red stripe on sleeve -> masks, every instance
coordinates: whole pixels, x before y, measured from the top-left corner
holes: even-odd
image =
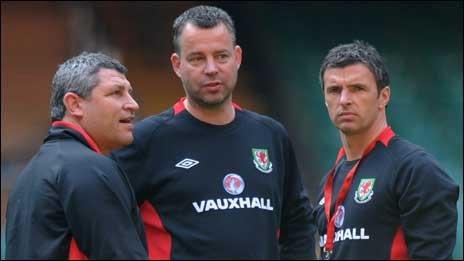
[[[69,251],[69,255],[68,260],[88,260],[87,256],[81,252],[74,238],[72,238],[71,241]]]
[[[409,260],[408,250],[407,245],[405,239],[404,232],[401,226],[399,226],[396,232],[394,237],[390,255],[390,260]]]
[[[172,242],[172,238],[170,233],[166,231],[162,222],[156,210],[152,204],[147,201],[145,201],[140,208],[142,220],[144,222],[148,248],[149,259],[156,260],[166,260],[171,259]]]

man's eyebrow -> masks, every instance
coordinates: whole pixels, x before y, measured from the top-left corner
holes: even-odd
[[[347,85],[350,87],[360,87],[365,88],[368,86],[366,84],[362,83],[355,83]]]
[[[133,92],[133,87],[129,84],[119,83],[115,83],[114,86],[116,88],[119,90],[125,90],[126,88],[126,86],[129,92]]]
[[[187,57],[189,57],[197,55],[203,55],[203,53],[201,52],[194,52],[187,54]]]

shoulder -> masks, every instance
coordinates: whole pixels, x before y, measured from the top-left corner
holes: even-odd
[[[133,143],[123,148],[114,151],[111,156],[114,158],[116,153],[119,157],[120,156],[125,153],[141,153],[151,146],[148,146],[153,139],[157,132],[165,126],[174,118],[174,109],[170,108],[159,114],[150,116],[136,123],[134,129],[133,134],[134,138]]]
[[[70,182],[82,185],[87,185],[98,180],[112,180],[119,177],[120,170],[115,161],[108,157],[97,153],[89,149],[78,150],[70,151],[67,155],[63,155],[60,157],[62,161],[60,176],[62,182]]]
[[[454,186],[455,182],[453,180],[440,165],[436,158],[429,153],[425,151],[425,149],[420,146],[400,137],[395,136],[389,145],[389,150],[395,162],[397,162],[396,167],[398,178],[406,182],[414,182],[416,185],[421,184],[423,185],[428,184],[433,187],[434,186],[438,187],[442,185],[447,187]]]
[[[59,151],[57,155],[58,159],[63,162],[63,166],[72,169],[78,167],[78,169],[86,169],[94,167],[98,167],[103,168],[115,166],[115,162],[106,156],[98,153],[94,151],[85,145],[78,142],[71,142],[73,143],[66,146],[62,146]]]
[[[436,160],[434,159],[432,155],[425,151],[425,149],[420,146],[413,143],[405,139],[398,136],[393,137],[388,146],[388,150],[390,154],[395,161],[404,164],[417,164],[415,165],[424,164],[437,164]]]
[[[160,128],[172,119],[174,118],[174,109],[170,108],[159,114],[150,116],[136,123],[134,130],[134,135],[138,138],[148,137],[150,136]]]
[[[243,109],[241,112],[246,119],[257,124],[270,131],[281,135],[287,137],[288,133],[285,127],[278,121],[268,116],[254,112],[249,110]]]
[[[72,204],[80,202],[84,203],[90,200],[97,202],[101,202],[107,200],[124,199],[125,201],[130,198],[130,193],[131,189],[126,176],[114,160],[106,156],[94,153],[77,158],[69,159],[62,164],[61,170],[57,178],[57,185],[58,193],[64,201]]]

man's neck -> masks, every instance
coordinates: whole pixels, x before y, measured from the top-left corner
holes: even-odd
[[[83,129],[83,128],[79,122],[80,121],[78,121],[71,116],[70,116],[67,114],[65,114],[63,118],[62,117],[61,121],[72,123],[74,125],[76,125]]]
[[[346,155],[348,161],[359,159],[363,156],[363,153],[368,146],[374,139],[378,137],[383,130],[387,127],[387,123],[388,122],[384,121],[377,124],[375,124],[370,128],[363,132],[354,134],[347,135],[341,132],[340,133],[342,142]]]
[[[92,137],[91,133],[90,133],[81,125],[80,121],[79,121],[73,117],[69,116],[70,115],[65,115],[61,121],[72,123],[74,125],[78,128],[79,128],[92,140],[90,141],[88,140],[83,133],[80,134],[85,136],[84,137],[88,143],[92,143],[97,147],[92,149],[96,150],[95,149],[100,153],[105,155],[109,155],[111,151],[111,149],[108,149],[98,144],[96,140]]]
[[[229,123],[233,121],[235,117],[235,110],[231,101],[231,100],[226,101],[220,106],[212,108],[206,108],[192,102],[188,98],[184,100],[184,105],[186,109],[191,115],[200,120],[207,123],[214,125],[224,125]]]

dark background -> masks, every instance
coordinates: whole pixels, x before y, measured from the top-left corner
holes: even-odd
[[[101,51],[117,58],[129,68],[128,78],[136,92],[136,97],[140,105],[139,118],[158,113],[171,106],[184,94],[180,82],[172,71],[169,59],[172,50],[171,29],[174,19],[187,8],[200,4],[211,4],[225,9],[235,21],[238,43],[243,48],[244,56],[234,100],[243,107],[274,117],[287,127],[295,148],[304,180],[313,204],[320,179],[333,163],[340,144],[338,133],[329,120],[318,80],[320,62],[331,47],[357,39],[369,42],[385,57],[391,79],[392,99],[387,111],[388,122],[398,134],[422,146],[433,155],[460,186],[458,239],[454,257],[462,260],[462,168],[463,164],[462,143],[463,104],[462,85],[462,3],[458,1],[420,2],[271,2],[136,2],[21,2],[1,1],[1,155],[2,207],[1,213],[3,258],[5,212],[8,193],[17,175],[40,146],[49,126],[49,101],[51,80],[59,64],[83,51]]]

